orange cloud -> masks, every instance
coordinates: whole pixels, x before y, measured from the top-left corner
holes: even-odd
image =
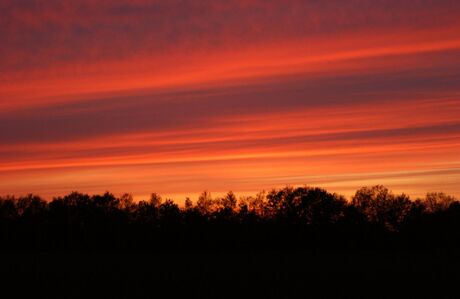
[[[460,162],[457,149],[460,143],[460,40],[459,5],[450,1],[419,1],[409,4],[391,0],[350,2],[334,1],[329,4],[307,1],[229,1],[223,4],[212,1],[101,1],[58,2],[52,0],[41,3],[41,9],[8,1],[0,3],[0,34],[6,41],[0,52],[0,193],[37,192],[49,197],[77,189],[84,192],[131,191],[139,198],[154,190],[177,199],[208,189],[220,193],[231,189],[242,194],[285,184],[315,184],[348,194],[361,185],[383,183],[416,196],[439,189],[459,195]]]

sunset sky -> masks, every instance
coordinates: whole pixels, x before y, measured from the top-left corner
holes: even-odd
[[[274,187],[305,185],[319,186],[348,196],[361,186],[383,184],[397,192],[406,192],[414,198],[430,191],[442,191],[460,197],[460,0],[310,0],[270,1],[168,0],[158,1],[136,0],[0,0],[0,195],[35,193],[49,199],[72,191],[99,193],[108,190],[116,194],[130,192],[139,200],[155,192],[182,202],[186,195],[193,197],[205,189],[216,195],[232,190],[238,195],[251,194]]]

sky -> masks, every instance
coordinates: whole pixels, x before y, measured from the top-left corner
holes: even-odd
[[[156,1],[138,0],[0,0],[0,195],[36,193],[48,199],[74,191],[93,193],[108,191],[118,194],[128,192],[143,200],[153,191],[182,203],[185,196],[194,197],[205,189],[216,195],[232,190],[239,196],[285,186],[317,186],[349,196],[359,187],[383,184],[397,192],[404,192],[415,198],[432,191],[442,191],[460,197],[460,2],[456,0],[292,0],[288,1],[258,0],[181,0]]]

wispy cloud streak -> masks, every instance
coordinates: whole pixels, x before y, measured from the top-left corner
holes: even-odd
[[[0,35],[4,42],[0,52],[0,193],[38,192],[46,196],[58,195],[76,189],[89,192],[99,192],[109,189],[115,192],[131,191],[138,197],[155,190],[179,199],[186,193],[194,194],[204,189],[221,192],[231,189],[243,193],[286,184],[316,184],[346,193],[361,185],[380,183],[411,191],[416,197],[427,191],[441,189],[460,196],[460,157],[457,150],[460,143],[460,5],[454,1],[321,1],[199,1],[36,1],[1,1]]]

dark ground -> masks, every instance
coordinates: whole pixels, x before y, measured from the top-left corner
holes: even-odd
[[[277,251],[263,252],[210,252],[202,251],[188,252],[184,251],[170,252],[74,252],[33,253],[29,252],[3,252],[1,260],[1,298],[171,298],[180,296],[186,298],[389,298],[459,298],[460,252],[431,250],[411,252],[346,251],[336,252]]]

